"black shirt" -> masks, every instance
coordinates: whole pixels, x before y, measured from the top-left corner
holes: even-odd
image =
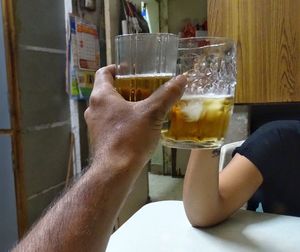
[[[263,183],[257,191],[248,202],[248,210],[256,210],[260,201],[264,212],[276,213],[296,216],[300,216],[300,121],[292,120],[275,121],[265,124],[258,129],[243,143],[241,147],[236,148],[233,154],[238,153],[248,158],[251,162],[255,164],[262,174],[263,178]]]

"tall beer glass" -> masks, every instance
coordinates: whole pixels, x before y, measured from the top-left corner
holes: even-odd
[[[178,50],[178,36],[173,34],[163,33],[152,34],[150,33],[142,33],[138,34],[119,35],[115,38],[116,52],[116,75],[115,86],[118,92],[128,101],[138,101],[146,98],[155,90],[171,78],[176,74],[176,65]]]
[[[178,148],[219,148],[223,143],[233,109],[234,97],[236,82],[236,46],[233,40],[224,38],[204,37],[202,38],[192,38],[180,39],[179,43],[178,62],[178,68],[179,72],[187,76],[188,82],[184,95],[172,108],[162,130],[162,144],[169,147]]]

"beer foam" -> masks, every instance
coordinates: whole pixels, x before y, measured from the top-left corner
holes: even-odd
[[[121,75],[116,75],[115,77],[118,79],[136,78],[145,78],[149,77],[153,78],[158,77],[169,77],[171,78],[175,75],[171,73],[154,73],[152,74],[137,74]]]
[[[202,99],[222,99],[233,98],[233,96],[231,95],[215,94],[184,94],[181,99],[183,100],[187,100]]]

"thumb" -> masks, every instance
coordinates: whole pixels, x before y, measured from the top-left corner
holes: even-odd
[[[161,109],[163,113],[166,113],[177,100],[180,99],[184,92],[187,81],[186,77],[182,75],[178,75],[177,77],[173,78],[167,82],[158,89],[150,96],[145,100],[148,104],[155,104],[160,105],[160,109]]]

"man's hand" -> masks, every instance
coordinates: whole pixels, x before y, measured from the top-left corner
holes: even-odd
[[[113,87],[115,67],[114,65],[104,67],[97,71],[95,81],[94,88],[90,98],[90,104],[85,113],[85,117],[89,130],[93,155],[96,159],[99,154],[103,158],[109,152],[110,156],[115,152],[116,160],[126,158],[126,160],[136,167],[141,167],[147,162],[157,143],[160,136],[160,130],[166,114],[175,101],[181,97],[186,83],[186,77],[180,76],[172,79],[153,93],[151,96],[144,100],[136,102],[130,102],[125,100]]]
[[[13,251],[105,251],[106,246],[118,214],[131,188],[141,169],[148,160],[159,138],[161,126],[166,113],[175,101],[182,95],[186,81],[184,77],[179,77],[170,81],[164,85],[148,98],[139,102],[127,102],[117,93],[113,86],[115,66],[108,66],[99,70],[96,75],[95,85],[90,100],[90,105],[84,114],[88,126],[93,152],[93,161],[90,168],[62,197],[33,228],[25,238],[17,246]]]

